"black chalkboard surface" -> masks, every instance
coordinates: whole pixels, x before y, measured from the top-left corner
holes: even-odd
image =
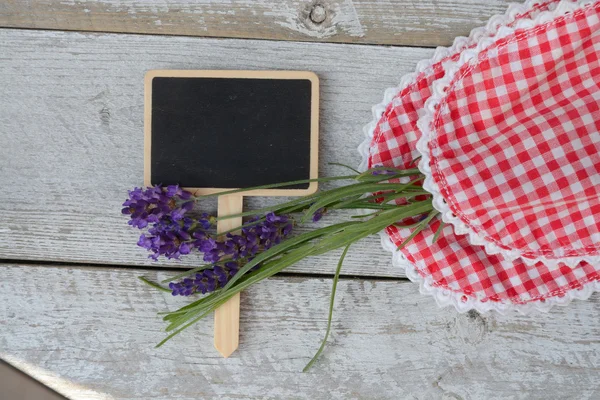
[[[177,184],[207,193],[317,177],[318,115],[318,78],[311,72],[265,71],[150,71],[146,77],[146,185]],[[300,195],[314,192],[317,185],[307,183],[284,188],[249,192],[243,195]]]

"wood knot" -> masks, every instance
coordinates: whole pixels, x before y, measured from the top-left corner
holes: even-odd
[[[325,8],[322,4],[314,4],[310,12],[309,17],[312,22],[316,24],[320,24],[324,22],[327,16],[327,12]]]
[[[487,320],[474,310],[471,310],[465,314],[457,316],[453,323],[449,324],[449,331],[452,337],[453,337],[465,344],[471,345],[475,345],[483,341],[489,330]]]

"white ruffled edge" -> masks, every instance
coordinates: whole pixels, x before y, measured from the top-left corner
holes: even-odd
[[[494,311],[504,314],[511,311],[517,311],[523,314],[528,314],[532,312],[547,312],[555,305],[565,306],[574,300],[586,300],[595,292],[600,292],[600,281],[586,283],[581,290],[568,290],[563,297],[556,296],[523,304],[495,302],[491,301],[483,302],[475,298],[434,285],[431,277],[425,278],[420,275],[415,267],[394,244],[384,229],[379,233],[382,247],[392,253],[392,263],[394,267],[402,268],[410,281],[417,283],[421,294],[432,296],[439,307],[453,306],[458,312],[463,313],[473,310],[483,313]],[[386,89],[382,102],[372,107],[373,120],[362,128],[365,138],[357,149],[362,158],[358,170],[363,171],[367,170],[371,143],[376,128],[388,105],[398,93],[412,83],[418,74],[424,72],[430,67],[444,58],[464,49],[473,40],[478,40],[487,32],[495,32],[501,25],[513,22],[516,15],[526,12],[537,4],[547,2],[543,0],[530,0],[523,4],[511,4],[505,14],[493,16],[485,27],[476,28],[472,30],[469,38],[457,36],[451,48],[438,47],[432,59],[423,60],[418,63],[415,72],[404,75],[401,79],[399,86]],[[468,301],[462,301],[465,295]]]
[[[574,289],[566,291],[563,297],[554,296],[540,300],[536,300],[525,303],[509,303],[497,302],[489,300],[484,302],[474,297],[433,285],[433,279],[429,276],[425,278],[419,274],[415,266],[399,251],[386,233],[382,231],[380,235],[383,248],[392,252],[392,262],[395,267],[403,268],[409,280],[419,284],[419,292],[433,297],[440,308],[452,306],[459,312],[463,313],[473,310],[483,313],[494,311],[503,314],[514,311],[527,315],[536,312],[548,312],[553,306],[565,306],[574,300],[586,300],[595,292],[600,292],[600,281],[594,281],[584,284],[581,289]]]
[[[433,195],[433,205],[441,213],[442,219],[445,223],[452,224],[457,235],[467,235],[470,244],[483,246],[487,254],[493,255],[500,254],[506,259],[512,261],[520,259],[528,266],[532,266],[540,262],[553,271],[563,265],[573,268],[583,262],[595,265],[600,264],[600,255],[593,255],[553,258],[542,256],[531,258],[522,256],[522,252],[517,249],[508,249],[501,247],[486,237],[484,232],[477,232],[455,215],[442,196],[438,185],[432,177],[428,144],[433,133],[431,129],[436,112],[435,108],[445,97],[452,80],[461,67],[478,57],[479,53],[493,44],[497,41],[510,35],[518,29],[528,29],[551,21],[566,14],[588,6],[598,1],[581,1],[577,2],[562,0],[552,10],[540,12],[534,19],[519,19],[513,27],[501,26],[495,33],[489,32],[481,36],[477,46],[463,51],[458,61],[448,61],[442,66],[446,72],[443,78],[432,82],[432,95],[425,103],[424,114],[420,116],[417,125],[422,135],[417,144],[417,149],[421,156],[418,166],[420,171],[426,176],[423,187]]]

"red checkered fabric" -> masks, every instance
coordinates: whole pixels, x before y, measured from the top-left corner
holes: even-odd
[[[435,114],[429,142],[432,176],[452,212],[478,237],[523,257],[557,259],[600,255],[600,126],[600,2],[527,30],[518,31],[479,53],[476,62],[468,62],[459,69]]]
[[[485,253],[483,247],[470,245],[466,237],[455,235],[451,226],[445,226],[436,243],[431,242],[441,222],[438,217],[432,224],[420,233],[401,251],[418,273],[429,285],[456,293],[465,301],[474,299],[481,302],[495,302],[507,304],[521,304],[545,301],[555,296],[561,297],[571,290],[581,290],[587,283],[600,281],[600,275],[595,267],[584,262],[573,268],[564,266],[550,270],[541,262],[529,267],[519,260],[512,262],[499,255],[492,256]],[[421,135],[416,125],[420,111],[431,94],[431,84],[445,75],[441,64],[449,59],[458,60],[458,53],[435,64],[415,77],[414,81],[399,93],[387,107],[375,129],[369,152],[368,167],[383,166],[411,167],[415,158],[419,155],[415,146]],[[391,226],[385,231],[395,245],[400,245],[412,231]],[[546,9],[557,1],[549,1],[535,5],[523,18],[534,12]]]

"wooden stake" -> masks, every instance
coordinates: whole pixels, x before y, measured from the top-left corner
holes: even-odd
[[[214,318],[214,345],[221,355],[226,358],[230,356],[238,347],[239,343],[239,325],[240,303],[240,294],[238,293],[215,311]],[[224,216],[236,214],[241,214],[243,207],[243,197],[235,194],[233,195],[219,196],[218,201],[218,216]],[[224,232],[242,225],[242,217],[229,218],[231,219],[219,220],[217,223],[217,233]]]

